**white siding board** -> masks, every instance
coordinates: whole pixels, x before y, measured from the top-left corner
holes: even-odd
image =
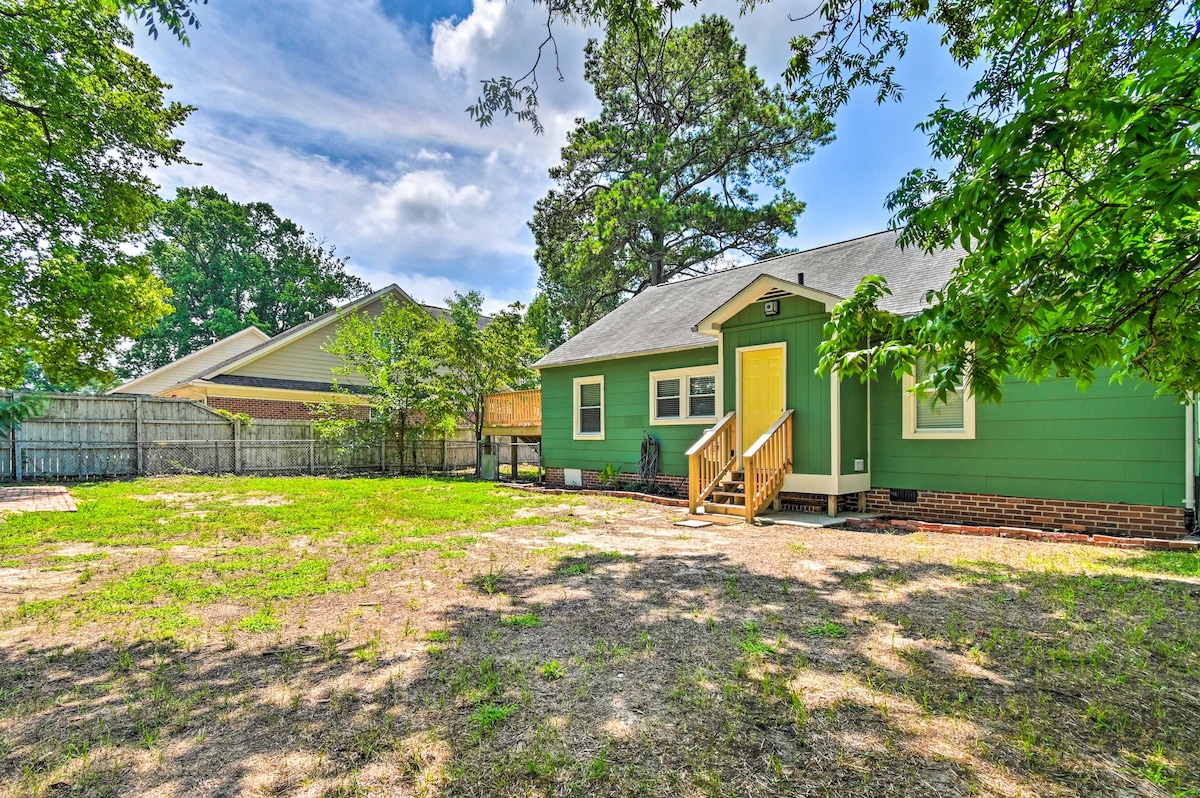
[[[336,334],[337,323],[327,325],[301,336],[271,352],[222,373],[235,376],[328,383],[334,378],[333,369],[342,365],[339,358],[323,350],[322,346]],[[379,298],[360,309],[372,316],[378,315],[383,310],[383,299]],[[339,384],[363,385],[367,382],[358,374],[337,377]]]
[[[156,395],[180,383],[185,382],[206,370],[263,343],[268,337],[255,330],[250,332],[242,331],[216,342],[186,358],[166,365],[156,372],[124,384],[110,392],[116,394]]]

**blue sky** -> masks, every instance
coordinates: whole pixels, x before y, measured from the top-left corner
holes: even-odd
[[[266,201],[350,258],[349,269],[379,287],[395,281],[423,301],[440,304],[452,291],[481,290],[490,309],[533,297],[538,273],[527,223],[534,203],[551,186],[547,176],[574,118],[594,114],[597,104],[582,76],[582,46],[595,31],[559,27],[564,82],[544,74],[541,95],[544,136],[507,119],[481,130],[464,112],[484,77],[525,72],[542,33],[544,11],[527,0],[216,0],[199,8],[201,28],[191,34],[191,46],[139,36],[135,51],[172,85],[170,98],[198,107],[181,132],[191,164],[159,169],[155,176],[169,197],[177,186],[210,184],[239,201]],[[925,136],[914,129],[943,95],[961,101],[970,86],[967,78],[938,47],[935,32],[920,27],[897,73],[906,90],[903,103],[876,106],[868,95],[857,98],[838,119],[837,140],[791,171],[787,185],[808,203],[790,247],[815,246],[884,229],[889,217],[882,203],[904,173],[929,161]],[[734,22],[752,60],[769,80],[779,74],[787,58],[787,41],[802,24],[788,21],[816,1],[770,3]],[[707,0],[700,10],[736,17],[736,4],[727,0]]]

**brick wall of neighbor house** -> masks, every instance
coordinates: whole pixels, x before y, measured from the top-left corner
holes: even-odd
[[[249,398],[216,397],[210,396],[205,404],[214,409],[221,409],[237,413],[245,413],[253,418],[281,420],[310,420],[313,416],[304,402]],[[366,418],[370,409],[363,404],[354,408],[356,416]]]
[[[659,474],[653,481],[657,484],[674,491],[675,495],[686,498],[688,490],[688,477]],[[550,487],[561,488],[565,487],[564,468],[545,468],[545,484]],[[605,489],[599,478],[599,472],[595,470],[582,470],[582,487],[589,489]],[[633,482],[639,479],[638,474],[622,474],[621,482]]]
[[[875,488],[867,493],[867,508],[869,512],[908,519],[971,524],[1014,526],[1167,539],[1176,539],[1188,535],[1184,523],[1184,509],[1180,507],[1025,498],[978,494],[942,492],[919,490],[917,502],[891,502],[888,488]]]

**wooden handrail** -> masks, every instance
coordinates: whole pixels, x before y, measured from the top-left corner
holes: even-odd
[[[756,455],[761,448],[779,429],[783,425],[789,420],[794,413],[794,410],[789,409],[765,432],[758,438],[744,454],[743,457],[752,457]]]
[[[788,409],[781,416],[743,455],[743,464],[745,471],[745,504],[746,522],[751,522],[758,513],[775,499],[782,487],[786,474],[791,471],[793,460],[792,445],[793,437],[792,432],[794,410]]]
[[[730,471],[736,461],[736,412],[731,411],[715,425],[704,433],[700,438],[687,452],[689,467],[689,510],[693,514],[720,483],[721,479]]]
[[[736,416],[736,411],[729,411],[717,424],[710,428],[687,450],[685,454],[690,457],[700,451],[705,446],[718,434],[723,430],[724,425],[734,420]]]
[[[541,391],[537,389],[490,394],[485,397],[485,410],[484,417],[485,427],[540,427],[542,423]]]

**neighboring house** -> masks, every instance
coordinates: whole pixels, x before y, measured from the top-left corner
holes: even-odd
[[[382,312],[384,299],[389,296],[401,302],[420,304],[397,286],[391,285],[270,338],[253,326],[118,387],[109,393],[119,393],[194,399],[212,408],[244,413],[262,419],[310,419],[309,405],[332,400],[357,405],[367,412],[367,399],[332,391],[333,369],[341,365],[340,359],[321,348],[335,334],[338,321],[349,314],[360,311],[373,315]],[[365,380],[356,374],[335,377],[339,386],[352,392],[365,385]],[[444,312],[441,308],[422,306],[436,318]]]
[[[780,501],[835,511],[855,507],[902,517],[1182,537],[1191,524],[1196,471],[1192,409],[1142,383],[1109,384],[1102,379],[1083,394],[1072,380],[1007,381],[1002,403],[976,402],[973,396],[955,396],[946,404],[932,405],[886,374],[874,383],[815,374],[829,311],[867,275],[883,274],[894,293],[881,301],[882,309],[905,316],[923,308],[927,290],[944,286],[958,260],[956,251],[932,255],[896,247],[897,232],[885,232],[646,290],[538,361],[542,386],[541,431],[548,482],[594,486],[606,464],[636,474],[642,437],[647,431],[660,442],[660,481],[690,495],[694,508],[751,517]]]

